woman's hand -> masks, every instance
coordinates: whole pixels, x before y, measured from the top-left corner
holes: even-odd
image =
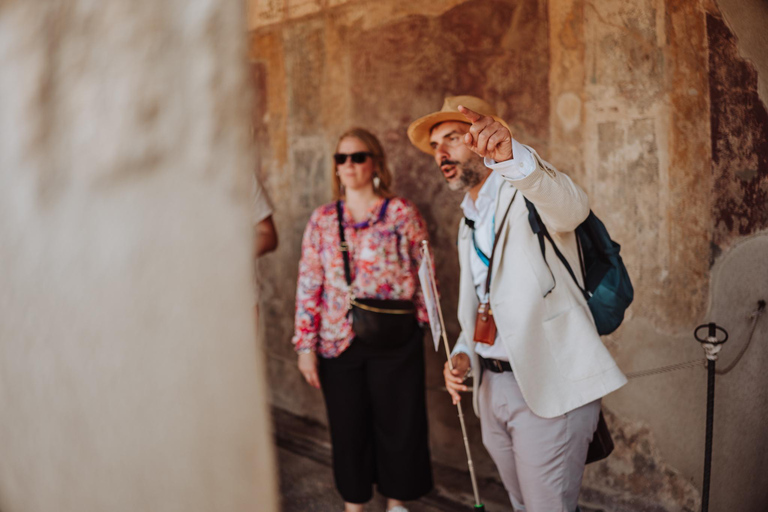
[[[314,351],[310,352],[298,354],[298,368],[307,382],[314,388],[320,389],[320,385],[317,367],[318,362],[317,357]]]
[[[468,387],[463,384],[470,368],[470,360],[467,354],[459,352],[452,357],[453,370],[450,370],[448,361],[444,365],[444,376],[446,388],[451,396],[454,406],[462,400],[458,391],[467,391]]]

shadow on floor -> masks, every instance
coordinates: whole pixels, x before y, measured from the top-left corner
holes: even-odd
[[[335,489],[331,467],[331,456],[329,436],[326,427],[274,407],[273,413],[280,477],[280,489],[283,512],[341,512],[344,504]],[[468,470],[462,471],[433,462],[435,486],[432,492],[417,502],[407,503],[410,512],[466,512],[474,510],[474,502]],[[480,478],[478,482],[479,494],[486,507],[487,512],[499,512],[512,510],[502,485],[496,479]],[[378,494],[366,508],[370,511],[385,511],[385,499]],[[613,512],[581,504],[581,512]]]

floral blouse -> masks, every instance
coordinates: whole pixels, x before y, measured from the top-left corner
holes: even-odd
[[[420,243],[428,237],[425,222],[414,205],[403,198],[393,198],[388,201],[382,199],[370,210],[366,222],[355,223],[345,206],[343,211],[345,236],[349,249],[353,294],[360,298],[395,299],[412,299],[416,305],[418,322],[427,323],[428,319],[417,274],[421,258]],[[335,201],[317,208],[310,217],[303,239],[296,298],[295,333],[292,341],[296,350],[313,349],[321,356],[328,358],[337,357],[348,348],[355,335],[347,316],[349,291],[344,272],[343,258],[339,248],[340,241]]]

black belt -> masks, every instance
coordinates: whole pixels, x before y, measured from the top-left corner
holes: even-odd
[[[478,355],[480,366],[484,369],[491,371],[495,373],[512,372],[512,368],[509,362],[496,359],[484,358]]]

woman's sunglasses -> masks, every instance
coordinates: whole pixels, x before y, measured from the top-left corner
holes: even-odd
[[[341,165],[347,162],[348,157],[351,157],[352,162],[356,164],[360,164],[365,162],[369,156],[374,156],[369,152],[356,152],[351,154],[337,153],[333,155],[334,160],[337,165]]]

